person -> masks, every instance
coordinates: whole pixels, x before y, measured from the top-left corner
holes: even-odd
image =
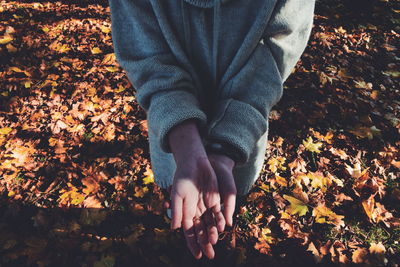
[[[226,225],[231,226],[237,197],[246,195],[260,174],[264,162],[269,125],[268,118],[271,109],[282,97],[283,85],[305,49],[312,30],[315,0],[141,0],[110,0],[112,37],[116,58],[136,90],[136,101],[146,111],[151,165],[156,183],[163,189],[171,187],[172,229],[182,228],[190,251],[197,260],[204,255],[211,259],[215,256],[213,246]]]

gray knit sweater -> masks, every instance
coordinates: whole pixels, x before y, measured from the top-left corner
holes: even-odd
[[[268,128],[268,116],[271,109],[281,98],[283,91],[283,83],[289,75],[306,47],[312,29],[315,0],[109,0],[111,9],[112,35],[116,58],[135,88],[137,102],[147,112],[148,126],[156,135],[161,149],[167,153],[171,153],[168,141],[168,132],[176,125],[187,119],[196,119],[202,135],[206,138],[216,139],[228,143],[236,149],[240,159],[239,164],[247,162],[256,142]]]

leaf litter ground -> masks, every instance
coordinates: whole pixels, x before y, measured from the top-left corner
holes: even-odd
[[[357,263],[372,266],[397,266],[400,262],[399,202],[400,198],[400,141],[399,54],[400,10],[399,1],[317,1],[314,25],[309,44],[285,86],[284,96],[270,114],[269,144],[262,173],[250,193],[237,208],[234,227],[222,233],[216,247],[216,258],[212,261],[205,259],[196,262],[188,252],[181,231],[169,231],[169,221],[161,205],[167,193],[155,184],[150,165],[145,112],[136,104],[134,88],[115,60],[112,45],[108,1],[99,1],[94,4],[84,1],[40,2],[28,1],[1,1],[0,8],[0,193],[0,244],[1,266],[125,266],[135,264],[143,266],[248,266],[339,265]]]

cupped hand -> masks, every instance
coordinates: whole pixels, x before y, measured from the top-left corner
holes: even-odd
[[[188,247],[195,258],[200,259],[203,251],[208,258],[214,258],[214,253],[211,244],[215,244],[218,238],[218,231],[223,232],[225,225],[225,220],[221,211],[220,198],[217,177],[207,157],[201,157],[197,158],[190,158],[186,161],[182,163],[178,161],[171,190],[171,201],[172,215],[171,228],[175,229],[182,226]]]

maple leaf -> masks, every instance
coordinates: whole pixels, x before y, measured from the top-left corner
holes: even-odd
[[[313,209],[313,214],[312,214],[315,218],[315,222],[318,223],[322,223],[320,224],[326,223],[334,225],[338,227],[340,226],[344,226],[344,222],[343,220],[344,216],[336,214],[330,209],[324,205],[319,205]]]
[[[372,196],[366,200],[362,201],[362,205],[366,214],[370,220],[371,222],[378,223],[381,221],[389,228],[392,226],[396,226],[398,223],[396,218],[394,218],[393,214],[386,210],[386,209],[383,205],[378,202],[375,202],[374,196]]]
[[[69,190],[63,189],[62,189],[58,192],[63,193],[59,198],[60,204],[68,204],[77,205],[81,204],[84,200],[85,199],[85,195],[78,192],[77,193],[78,189],[70,183],[67,183],[68,185]]]
[[[288,164],[289,167],[292,173],[305,172],[306,172],[306,163],[301,157],[297,157],[295,160]]]
[[[311,172],[307,174],[307,177],[309,177],[311,181],[311,186],[314,188],[320,188],[322,192],[326,192],[327,188],[332,184],[332,180],[324,176],[323,176],[321,172]]]
[[[306,204],[302,201],[298,199],[288,195],[283,195],[283,198],[290,202],[289,208],[288,206],[286,210],[286,211],[291,214],[293,215],[298,214],[299,216],[303,216],[308,212],[308,208]]]
[[[332,144],[333,133],[331,131],[327,132],[327,134],[325,136],[321,134],[317,131],[316,131],[313,129],[311,129],[311,131],[316,138],[322,141],[324,141],[329,144]]]
[[[13,160],[13,163],[17,166],[22,166],[26,164],[31,159],[31,155],[37,150],[33,147],[33,145],[28,143],[23,146],[18,146],[12,150],[12,152],[11,156],[15,158],[15,160]]]
[[[319,149],[323,144],[319,142],[315,143],[313,143],[313,140],[311,136],[310,135],[307,139],[302,142],[305,148],[306,149],[311,152],[320,153],[321,151]]]
[[[286,167],[283,166],[286,160],[286,158],[281,156],[276,157],[270,158],[268,162],[266,163],[269,165],[269,169],[270,171],[275,173],[278,169],[282,170],[286,170]]]
[[[91,194],[95,194],[99,191],[100,187],[99,183],[93,178],[91,177],[86,177],[81,180],[82,184],[86,187],[82,190],[83,193],[87,195]]]
[[[153,172],[149,166],[148,166],[145,173],[144,172],[145,177],[143,179],[143,184],[147,184],[154,183],[154,176]]]

